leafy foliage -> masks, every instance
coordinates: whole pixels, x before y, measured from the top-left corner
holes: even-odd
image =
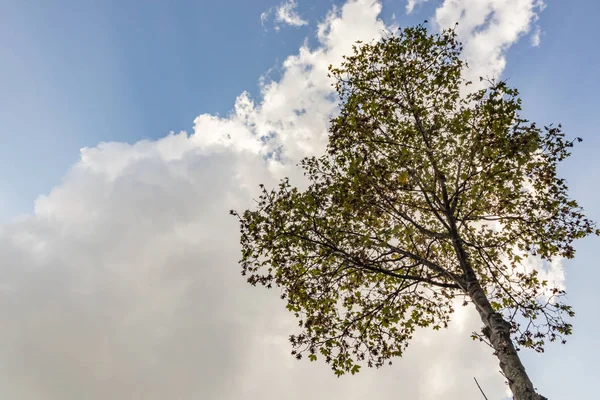
[[[566,182],[557,176],[557,164],[569,156],[573,142],[566,139],[560,125],[541,128],[519,116],[521,105],[517,90],[492,80],[486,89],[460,95],[470,83],[462,78],[461,48],[452,29],[430,36],[423,25],[407,28],[374,44],[358,44],[339,68],[330,68],[341,102],[341,114],[332,120],[327,154],[300,162],[311,185],[301,192],[285,178],[276,190],[263,189],[256,209],[237,214],[241,225],[242,273],[252,285],[279,286],[288,309],[297,317],[301,332],[290,338],[297,359],[306,353],[311,362],[322,356],[338,375],[357,372],[362,364],[379,367],[402,353],[418,327],[447,328],[457,298],[500,315],[509,323],[512,339],[520,346],[542,351],[546,341],[563,340],[573,328],[562,316],[573,316],[572,308],[562,302],[563,291],[540,279],[537,272],[524,267],[534,256],[547,263],[562,257],[574,257],[573,240],[598,232],[574,200],[568,198]],[[472,287],[483,289],[484,299],[476,301]],[[487,342],[490,332],[473,335]]]

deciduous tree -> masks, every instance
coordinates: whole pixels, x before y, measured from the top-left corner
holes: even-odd
[[[339,68],[330,68],[340,100],[340,114],[332,120],[327,151],[323,156],[306,158],[300,163],[311,185],[301,191],[284,178],[277,189],[263,188],[256,208],[237,215],[241,225],[242,272],[251,284],[280,287],[288,309],[297,317],[301,331],[290,338],[297,359],[306,354],[311,361],[322,357],[338,375],[358,372],[362,364],[378,368],[402,353],[419,327],[446,328],[456,306],[472,304],[479,315],[484,328],[472,336],[491,346],[516,400],[540,399],[520,359],[517,348],[529,348],[542,352],[547,341],[563,341],[571,332],[572,308],[563,302],[565,292],[543,279],[530,265],[534,258],[546,266],[557,259],[574,257],[573,240],[599,233],[575,201],[569,198],[566,182],[557,175],[557,164],[569,156],[574,141],[566,139],[560,125],[540,127],[520,117],[521,103],[517,90],[500,81],[490,81],[485,89],[471,91],[462,74],[465,66],[460,57],[461,48],[452,29],[431,36],[423,25],[404,29],[373,44],[358,43]]]

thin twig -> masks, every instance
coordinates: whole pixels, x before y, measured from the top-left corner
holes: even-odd
[[[478,382],[476,378],[474,376],[474,379],[478,387],[482,394],[485,399],[486,400],[488,400],[487,396],[486,396]]]

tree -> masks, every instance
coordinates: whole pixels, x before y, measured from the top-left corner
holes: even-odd
[[[538,271],[528,266],[533,258],[545,263],[574,256],[573,240],[600,233],[568,193],[566,182],[557,175],[557,164],[569,156],[574,142],[566,139],[560,125],[540,128],[520,116],[521,102],[516,89],[491,79],[487,88],[460,95],[469,84],[462,76],[461,46],[453,29],[431,36],[423,25],[407,28],[372,44],[358,44],[339,68],[330,68],[341,103],[340,115],[332,119],[326,155],[306,158],[300,163],[311,185],[303,192],[284,179],[276,190],[262,189],[256,210],[231,211],[240,221],[242,254],[241,269],[251,285],[279,286],[288,308],[298,319],[301,332],[290,337],[293,352],[299,360],[305,353],[312,362],[321,356],[338,375],[358,372],[362,364],[378,368],[403,352],[418,327],[446,328],[457,303],[473,304],[484,326],[472,336],[491,346],[516,400],[545,398],[536,392],[516,351],[522,347],[542,352],[547,341],[564,341],[573,326],[562,318],[575,315],[570,306],[563,302],[565,292],[539,277]]]

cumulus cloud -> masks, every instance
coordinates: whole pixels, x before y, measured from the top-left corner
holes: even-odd
[[[380,37],[386,28],[379,18],[381,3],[373,0],[353,0],[331,11],[317,29],[318,47],[303,46],[283,63],[282,79],[262,84],[261,100],[257,102],[244,93],[239,96],[229,117],[202,114],[195,119],[193,133],[171,134],[159,140],[127,143],[104,143],[82,150],[78,161],[50,193],[37,199],[33,214],[0,226],[0,318],[3,322],[0,332],[0,386],[5,397],[36,400],[105,399],[270,399],[343,398],[354,400],[377,394],[378,399],[397,399],[399,391],[408,399],[459,399],[480,396],[471,378],[475,375],[491,398],[503,396],[505,389],[495,361],[488,348],[471,342],[469,333],[480,325],[471,309],[459,307],[449,330],[441,332],[425,331],[418,335],[404,357],[383,370],[362,372],[358,376],[336,379],[325,365],[297,362],[289,354],[287,336],[297,328],[275,291],[252,289],[238,273],[238,226],[227,210],[251,208],[260,182],[272,187],[282,175],[291,176],[292,182],[302,184],[302,176],[294,165],[303,155],[318,154],[326,147],[328,119],[335,113],[336,103],[327,74],[327,65],[339,63],[356,39],[371,40]]]
[[[243,319],[257,315],[258,309],[245,306],[240,296],[245,292],[235,270],[235,238],[231,233],[236,226],[224,216],[223,204],[233,205],[244,195],[238,171],[243,163],[243,155],[213,154],[191,151],[170,158],[155,150],[157,146],[190,139],[179,135],[166,138],[152,146],[142,143],[126,148],[119,144],[105,144],[78,162],[67,176],[64,183],[36,202],[34,215],[4,226],[1,233],[2,279],[0,310],[3,327],[0,333],[2,365],[2,391],[7,397],[34,399],[107,399],[222,398],[229,386],[226,376],[236,376],[244,364]],[[243,167],[260,171],[261,165],[250,161]],[[131,157],[125,165],[119,158],[123,155]]]

